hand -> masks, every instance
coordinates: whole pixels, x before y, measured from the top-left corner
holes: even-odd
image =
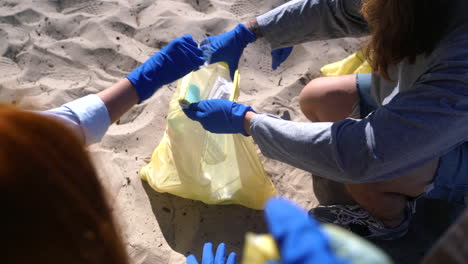
[[[208,37],[203,40],[200,47],[203,51],[206,58],[210,60],[209,63],[214,63],[223,61],[228,64],[230,71],[231,79],[234,79],[234,74],[238,66],[239,60],[245,47],[250,43],[256,40],[255,34],[249,30],[244,24],[238,24],[234,29],[230,31],[217,36]]]
[[[291,53],[293,49],[293,47],[286,47],[288,48],[284,48],[276,49],[271,51],[272,61],[272,69],[275,70],[288,58]]]
[[[272,198],[267,203],[265,207],[265,216],[270,232],[277,242],[280,252],[282,264],[305,263],[317,263],[342,264],[343,262],[338,259],[331,250],[326,236],[319,228],[319,224],[314,220],[303,210],[292,203],[286,200],[278,198]]]
[[[225,245],[224,243],[220,243],[216,251],[216,255],[214,256],[213,257],[212,243],[207,242],[209,243],[205,243],[203,250],[202,260],[202,264],[236,264],[236,254],[233,252],[230,253],[227,260],[226,262],[226,250]],[[199,264],[197,260],[194,255],[189,255],[187,258],[187,264]]]
[[[256,112],[249,106],[247,106],[223,99],[212,99],[210,100],[205,100],[195,103],[190,104],[188,108],[184,110],[185,114],[192,120],[200,122],[205,129],[213,133],[227,134],[238,133],[248,136],[248,135],[244,129],[244,117],[247,111],[251,111]]]
[[[129,74],[127,78],[133,85],[136,89],[140,100],[140,102],[148,98],[159,88],[163,85],[170,83],[199,68],[204,62],[203,53],[201,49],[199,49],[197,44],[190,35],[185,35],[175,39],[166,46],[163,49],[156,53],[143,64]]]

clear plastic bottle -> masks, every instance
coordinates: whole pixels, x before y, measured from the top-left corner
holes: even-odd
[[[213,52],[213,51],[210,40],[207,34],[204,38],[200,43],[200,48],[203,52],[203,55],[205,59],[205,62],[203,66],[201,67],[205,67],[211,64],[211,60]]]

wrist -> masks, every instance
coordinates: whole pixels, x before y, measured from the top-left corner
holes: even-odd
[[[242,40],[244,46],[243,47],[247,46],[248,44],[256,41],[257,37],[255,33],[248,28],[246,24],[242,23],[240,25],[239,23],[235,29],[235,31],[237,35],[239,40]]]
[[[244,129],[246,133],[246,134],[251,135],[250,124],[252,119],[256,114],[255,112],[251,111],[247,111],[244,116],[243,123]]]
[[[231,114],[230,112],[231,118],[232,126],[235,130],[235,133],[240,133],[244,135],[245,136],[249,136],[248,130],[245,129],[245,118],[248,112],[252,112],[255,113],[255,110],[250,106],[245,105],[234,102],[228,101],[226,101],[231,103],[230,107]]]
[[[161,82],[158,78],[154,76],[154,72],[158,71],[154,65],[154,63],[149,62],[151,58],[145,62],[126,76],[126,79],[128,79],[135,89],[138,95],[139,99],[140,99],[138,103],[140,103],[145,100],[152,96],[153,93],[162,86]]]
[[[248,29],[257,37],[255,38],[259,38],[263,37],[263,35],[262,31],[261,31],[256,18],[255,18],[251,20],[244,23],[243,23],[247,28]]]

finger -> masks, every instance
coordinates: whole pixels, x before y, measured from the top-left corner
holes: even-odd
[[[268,201],[265,208],[265,214],[270,232],[277,242],[281,252],[283,262],[300,263],[304,263],[304,261],[316,261],[316,263],[324,263],[334,258],[329,248],[328,241],[326,237],[319,228],[318,223],[308,216],[307,212],[294,204],[286,200],[278,198],[273,198]]]
[[[308,227],[314,229],[318,227],[317,222],[313,220],[308,216],[307,212],[291,202],[281,198],[273,198],[267,201],[265,208],[265,215],[268,225],[271,234],[277,239],[282,239],[293,231],[295,231],[301,228]]]
[[[198,111],[199,109],[198,104],[199,106],[199,102],[194,102],[196,103],[192,103],[190,104],[188,109],[192,111]]]
[[[183,111],[189,119],[196,121],[197,121],[196,118],[196,111],[195,111],[188,109],[183,109]]]
[[[186,260],[186,264],[199,264],[197,260],[194,255],[189,255]]]
[[[234,79],[235,71],[236,71],[238,67],[238,63],[231,63],[232,64],[229,64],[230,75],[232,82]]]
[[[185,48],[186,51],[191,52],[191,53],[197,55],[195,56],[202,57],[203,55],[203,50],[202,50],[196,46],[186,45]]]
[[[201,65],[205,62],[205,57],[204,59],[203,51],[197,47],[186,47],[184,50],[185,55],[194,63],[197,67]]]
[[[307,218],[307,213],[291,202],[287,200],[280,198],[272,198],[267,201],[265,208],[265,216],[267,220],[270,225],[269,226],[274,233],[284,228],[289,225],[284,225],[285,221],[293,217],[297,219],[299,214],[301,218]]]
[[[271,51],[272,61],[272,69],[275,70],[288,58],[291,53],[293,49],[293,47],[286,47],[288,48],[284,48],[278,49]]]
[[[182,110],[184,111],[184,112],[187,116],[189,118],[192,120],[193,120],[197,121],[198,103],[191,103],[188,108]]]
[[[198,45],[191,35],[189,34],[185,34],[184,36],[183,34],[183,38],[186,42],[185,43],[192,45],[197,47]]]
[[[203,55],[203,51],[199,48],[198,44],[194,41],[190,35],[189,36],[188,34],[189,38],[185,38],[183,42],[181,44],[181,49],[183,49],[185,51],[190,51],[193,53],[197,54],[197,56],[201,56]]]
[[[226,264],[236,264],[237,260],[237,256],[236,253],[232,252],[231,252],[228,257]]]
[[[226,248],[224,243],[220,243],[217,248],[215,258],[215,263],[222,263],[224,264],[226,259]]]
[[[207,114],[203,112],[195,110],[196,111],[188,109],[183,109],[184,112],[188,118],[194,121],[202,122],[202,120]]]
[[[213,263],[214,259],[213,253],[212,244],[211,242],[208,242],[204,244],[202,260],[202,263]]]
[[[201,101],[194,103],[190,104],[188,110],[193,112],[191,113],[190,114],[194,117],[191,119],[198,121],[200,121],[208,115],[208,114],[205,107],[206,105],[206,101],[208,100],[203,100],[205,101]]]
[[[187,39],[184,43],[183,41],[183,45],[185,48],[192,49],[196,48],[197,50],[199,47],[199,46],[194,40],[190,38],[191,39]]]

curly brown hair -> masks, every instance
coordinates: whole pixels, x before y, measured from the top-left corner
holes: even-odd
[[[443,36],[447,23],[449,1],[439,0],[363,0],[361,10],[369,26],[371,37],[365,50],[365,54],[375,72],[388,80],[391,79],[388,72],[390,65],[395,65],[406,59],[413,63],[417,55],[431,53]]]
[[[0,106],[0,200],[2,211],[0,222],[2,229],[2,241],[0,245],[2,263],[63,263],[72,264],[85,263],[94,264],[103,263],[128,264],[127,255],[110,208],[105,196],[105,192],[98,179],[96,172],[81,140],[70,130],[58,121],[30,111],[23,111],[12,107]]]

